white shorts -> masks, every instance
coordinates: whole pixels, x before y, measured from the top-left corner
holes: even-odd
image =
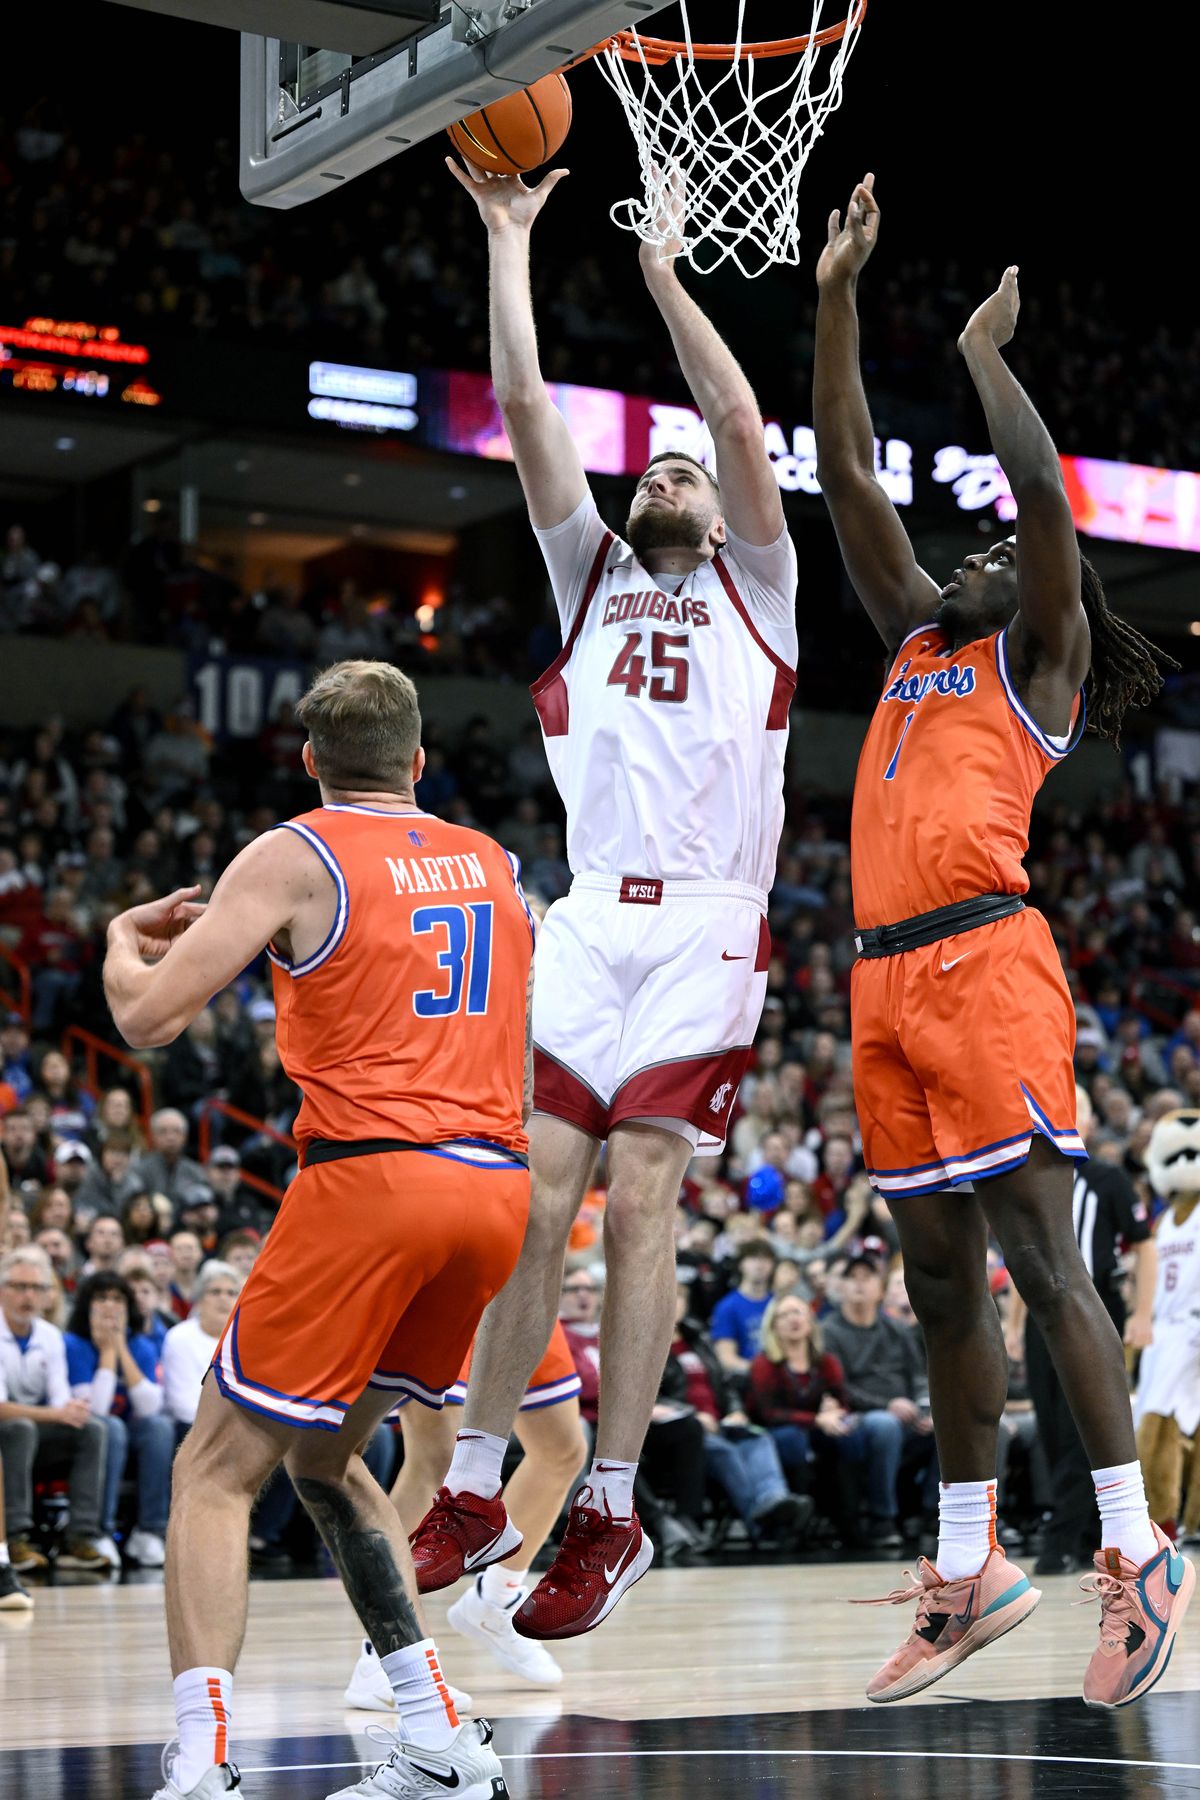
[[[704,1155],[723,1149],[733,1100],[747,1065],[765,999],[770,945],[764,892],[746,885],[703,881],[666,881],[581,875],[545,915],[536,950],[533,1015],[536,1111],[565,1119],[603,1140],[618,1122],[654,1122],[679,1131]]]
[[[1147,1413],[1174,1418],[1184,1436],[1192,1436],[1200,1422],[1200,1315],[1155,1321],[1153,1345],[1142,1353],[1134,1412],[1135,1427]]]

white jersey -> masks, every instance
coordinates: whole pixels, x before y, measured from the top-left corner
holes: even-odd
[[[639,564],[631,548],[604,525],[589,492],[566,522],[538,533],[564,632],[563,650],[531,691],[541,720],[550,767],[566,809],[568,861],[574,874],[736,882],[767,892],[771,888],[783,815],[783,772],[798,645],[795,621],[796,555],[786,530],[768,547],[751,546],[732,536],[715,557],[684,577],[654,577]]]
[[[1153,1319],[1153,1343],[1142,1355],[1134,1414],[1136,1425],[1148,1414],[1175,1419],[1183,1434],[1192,1436],[1200,1424],[1200,1207],[1194,1208],[1184,1223],[1177,1222],[1174,1205],[1169,1205],[1157,1229],[1158,1270]]]
[[[1200,1328],[1200,1206],[1193,1207],[1184,1223],[1178,1224],[1174,1204],[1169,1204],[1155,1232],[1158,1256],[1158,1271],[1153,1315],[1155,1326],[1185,1318],[1192,1319]]]

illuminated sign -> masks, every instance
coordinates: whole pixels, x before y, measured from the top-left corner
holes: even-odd
[[[151,356],[144,344],[125,342],[116,326],[99,326],[83,321],[63,321],[40,315],[27,318],[21,326],[0,324],[0,386],[27,393],[64,394],[90,399],[114,399],[138,406],[158,406],[163,398],[142,374],[127,378],[121,367],[145,368]]]
[[[395,431],[411,432],[417,425],[417,377],[410,373],[318,361],[309,364],[309,416],[347,428],[380,432]]]

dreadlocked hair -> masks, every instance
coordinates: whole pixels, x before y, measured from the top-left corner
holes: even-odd
[[[1081,599],[1091,635],[1091,661],[1086,687],[1089,728],[1118,748],[1125,713],[1131,708],[1147,707],[1162,689],[1164,678],[1159,666],[1177,670],[1180,665],[1108,608],[1100,575],[1086,557],[1081,556]]]

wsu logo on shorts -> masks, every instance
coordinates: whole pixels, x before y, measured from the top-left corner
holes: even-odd
[[[733,1089],[733,1083],[725,1080],[716,1090],[709,1101],[709,1110],[715,1115],[720,1115],[724,1110],[731,1096]]]

